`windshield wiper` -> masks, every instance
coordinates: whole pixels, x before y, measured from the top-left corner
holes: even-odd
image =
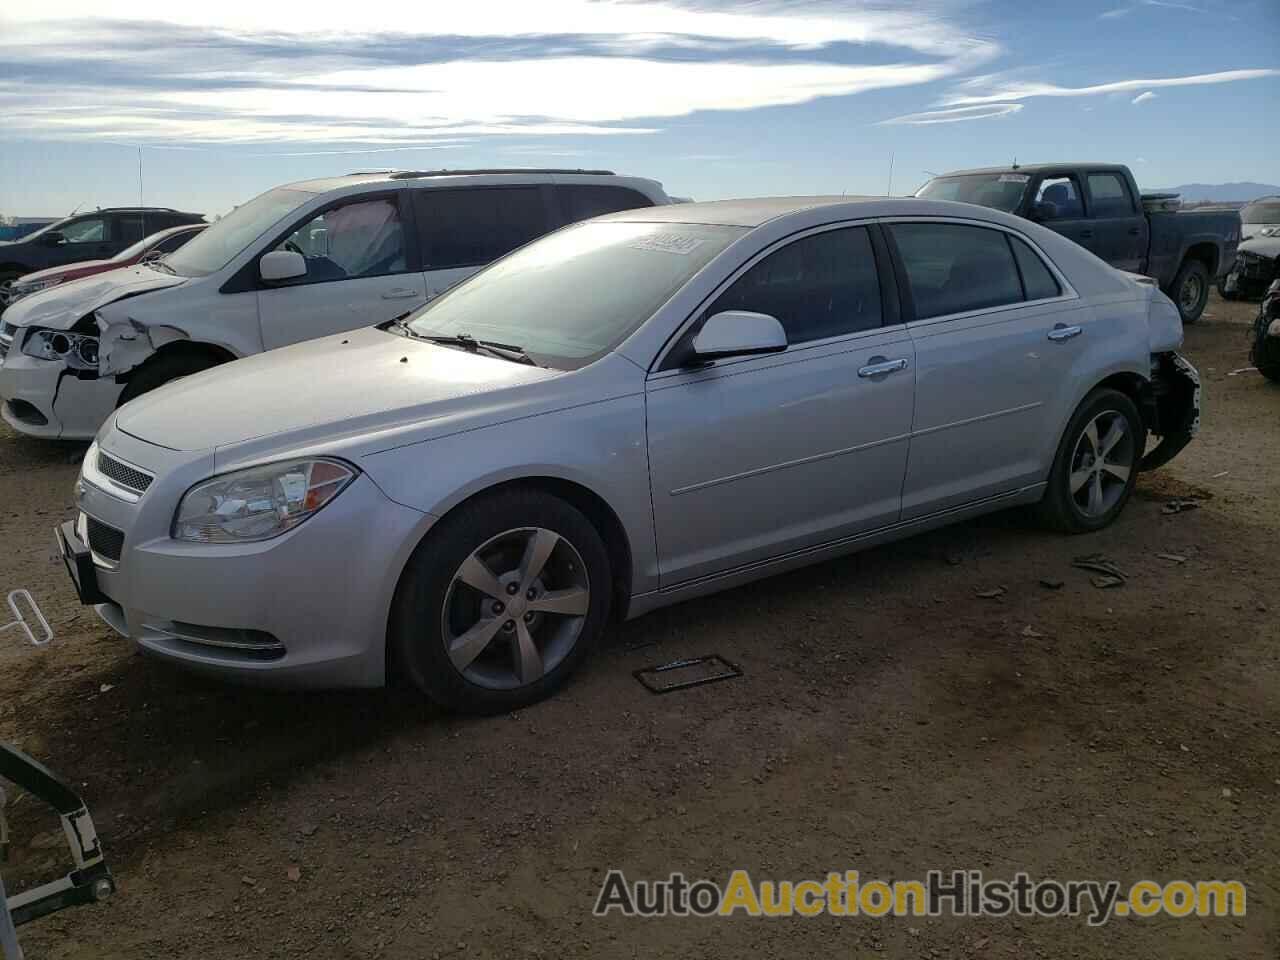
[[[530,365],[538,365],[520,346],[487,340],[479,340],[468,334],[446,335],[423,335],[410,332],[412,336],[437,344],[460,347],[474,353],[483,352],[514,362]]]

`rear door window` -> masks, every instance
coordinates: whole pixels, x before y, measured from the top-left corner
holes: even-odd
[[[729,310],[750,311],[768,314],[781,321],[791,345],[880,327],[882,320],[879,277],[869,234],[865,226],[825,231],[794,241],[755,264],[715,301],[707,315]]]
[[[143,216],[139,214],[126,214],[117,217],[118,234],[113,238],[118,242],[125,245],[133,244],[147,235]]]
[[[1013,249],[1023,283],[1026,300],[1033,300],[1053,298],[1061,295],[1061,289],[1057,281],[1039,256],[1024,241],[1009,235],[1008,239]]]
[[[1092,173],[1087,176],[1091,207],[1091,216],[1098,218],[1110,218],[1130,216],[1134,213],[1133,204],[1127,186],[1119,175],[1112,173]]]
[[[587,184],[573,185],[559,185],[555,189],[560,199],[561,212],[566,223],[572,223],[602,215],[626,210],[654,206],[650,199],[637,191],[625,187]]]
[[[1037,219],[1048,220],[1080,219],[1085,215],[1079,186],[1075,178],[1069,177],[1047,177],[1038,186],[1035,202],[1045,206],[1037,208],[1040,215]]]
[[[1023,300],[1022,284],[1012,251],[1002,231],[953,223],[895,223],[890,229],[906,272],[915,308],[916,320],[1018,303]]]
[[[550,227],[540,187],[531,186],[503,188],[421,189],[412,191],[425,271],[485,265],[549,231]]]

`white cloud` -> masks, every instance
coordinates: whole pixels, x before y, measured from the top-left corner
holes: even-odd
[[[1126,80],[1081,87],[1065,87],[1044,83],[1018,82],[1002,82],[999,77],[981,77],[959,85],[953,93],[943,98],[942,103],[951,106],[984,104],[1022,100],[1037,97],[1078,97],[1156,88],[1216,84],[1280,76],[1280,69],[1244,69],[1168,78]]]
[[[1131,101],[1131,103],[1137,105],[1155,99],[1158,95],[1152,91],[1149,90],[1140,94]]]
[[[88,0],[65,0],[51,5],[15,4],[0,15],[0,62],[11,59],[38,64],[38,83],[0,84],[0,108],[10,135],[127,140],[358,142],[387,145],[490,134],[607,135],[653,133],[655,121],[703,111],[750,110],[955,78],[993,59],[1001,50],[994,41],[966,36],[957,23],[933,9],[796,7],[779,2],[725,10],[612,0],[542,0],[536,4],[473,0],[459,4],[435,4],[418,0],[384,0],[373,19],[364,8],[290,0],[230,0],[205,6],[120,0],[106,8]],[[805,53],[837,43],[877,47],[871,64],[816,61]],[[209,52],[164,45],[137,49],[137,38],[179,29],[209,38]],[[60,68],[86,61],[110,64],[86,101],[85,87],[73,85]],[[414,51],[444,39],[455,53],[425,55],[415,63]],[[663,47],[687,50],[691,56],[657,58],[653,53]],[[522,40],[488,55],[486,43]],[[377,59],[370,51],[391,46],[395,55]],[[753,47],[753,57],[734,55],[743,43]]]
[[[955,107],[932,111],[909,114],[880,121],[880,125],[904,124],[915,125],[923,125],[958,122],[1004,116],[1015,113],[1023,109],[1023,103],[993,103],[980,105]]]

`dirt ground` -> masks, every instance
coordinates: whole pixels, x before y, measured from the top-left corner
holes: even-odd
[[[0,590],[29,587],[50,617],[57,639],[41,651],[0,636],[0,734],[78,782],[93,812],[121,889],[107,904],[54,915],[22,929],[30,958],[515,957],[1280,957],[1280,509],[1280,389],[1247,372],[1246,324],[1257,306],[1212,300],[1206,318],[1188,331],[1186,351],[1205,379],[1203,434],[1173,464],[1140,480],[1137,496],[1115,527],[1085,539],[1046,535],[1015,514],[991,517],[663,611],[611,630],[608,644],[560,697],[515,715],[486,719],[445,717],[405,693],[273,693],[202,682],[140,656],[77,604],[52,548],[53,523],[68,516],[79,451],[0,434]],[[915,879],[930,869],[980,869],[992,877],[1243,880],[1249,893],[1247,918],[1118,920],[1094,929],[1080,919],[594,919],[591,910],[607,868],[641,880],[677,872],[722,881],[738,866],[759,878],[798,879],[857,868],[864,878]],[[12,892],[64,870],[65,851],[53,817],[26,796],[10,807],[14,847],[4,874]],[[743,666],[744,678],[655,698],[631,677],[633,668],[714,651]],[[1124,587],[1099,590],[1071,558],[1103,552],[1129,575]],[[1194,497],[1200,508],[1170,515],[1162,508],[1170,498]]]

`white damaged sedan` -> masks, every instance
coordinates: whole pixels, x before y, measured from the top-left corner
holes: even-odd
[[[150,655],[225,677],[301,684],[375,686],[399,675],[445,705],[480,711],[504,711],[547,695],[569,677],[614,617],[624,617],[1004,507],[1034,504],[1048,527],[1077,534],[1103,529],[1124,510],[1138,471],[1165,461],[1192,438],[1200,395],[1195,370],[1175,352],[1183,336],[1177,308],[1154,287],[1122,274],[1055,232],[991,209],[918,199],[789,198],[651,207],[566,227],[509,255],[420,310],[392,322],[261,354],[164,386],[120,408],[99,432],[77,483],[78,519],[58,528],[65,560],[82,600]]]

